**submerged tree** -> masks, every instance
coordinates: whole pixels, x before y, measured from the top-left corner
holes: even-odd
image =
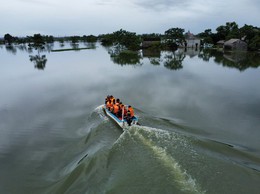
[[[11,53],[15,55],[17,53],[17,49],[13,44],[9,44],[5,46],[6,50]]]
[[[244,38],[244,39],[248,44],[248,50],[253,50],[251,51],[258,50],[260,49],[260,28],[252,26],[253,25],[244,25],[241,29],[240,27],[241,34]]]
[[[214,43],[213,38],[213,34],[211,29],[207,29],[203,32],[198,34],[198,36],[204,41],[201,43],[206,43],[213,44]]]
[[[121,29],[120,30],[113,33],[113,35],[114,43],[125,47],[130,50],[138,50],[140,48],[140,44],[141,42],[140,37],[136,35],[137,34],[133,32],[129,32]]]
[[[133,32],[129,32],[125,30],[120,29],[119,31],[114,32],[111,34],[100,35],[99,37],[103,46],[112,46],[117,47],[123,49],[134,50],[138,50],[140,47],[141,42],[141,38]]]
[[[97,42],[97,37],[93,35],[89,35],[89,36],[84,35],[82,38],[83,41],[86,42],[93,43]]]
[[[4,39],[6,43],[7,42],[10,46],[14,40],[14,37],[12,36],[8,33],[4,35]]]
[[[43,36],[40,34],[34,34],[34,36],[27,36],[27,41],[30,42],[29,45],[29,47],[32,47],[39,51],[44,49],[45,47],[45,42]]]
[[[35,56],[31,55],[28,57],[30,57],[30,61],[34,63],[35,67],[36,68],[40,70],[44,70],[44,69],[46,65],[47,60],[46,55],[42,55],[42,56],[38,54],[39,55],[33,55]]]
[[[222,25],[220,26],[216,29],[217,33],[222,40],[228,40],[232,38],[238,38],[240,39],[241,37],[238,25],[236,22],[226,22],[226,25]]]
[[[172,28],[165,31],[165,41],[168,46],[173,49],[177,49],[177,47],[185,42],[184,31],[184,29],[178,28]]]

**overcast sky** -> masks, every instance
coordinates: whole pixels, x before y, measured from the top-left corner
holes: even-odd
[[[9,33],[14,36],[19,36],[32,35],[36,33],[40,33],[44,35],[62,36],[67,35],[88,35],[92,34],[96,35],[113,32],[122,29],[140,34],[147,33],[163,33],[167,30],[173,27],[185,28],[185,32],[189,30],[195,34],[202,32],[206,29],[210,29],[214,32],[217,27],[226,23],[235,21],[241,27],[246,24],[260,27],[260,0],[0,0],[1,5],[0,16],[1,25],[0,30],[0,37],[4,37],[4,34]]]

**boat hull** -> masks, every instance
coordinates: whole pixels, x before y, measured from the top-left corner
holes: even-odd
[[[127,128],[131,126],[138,125],[139,125],[138,120],[138,118],[137,117],[133,117],[132,121],[130,126],[128,124],[126,119],[120,119],[111,112],[105,107],[105,106],[104,104],[103,109],[106,115],[110,117],[112,119],[123,129]]]

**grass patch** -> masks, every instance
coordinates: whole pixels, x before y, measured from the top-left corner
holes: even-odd
[[[88,48],[75,48],[61,49],[55,49],[50,51],[53,52],[57,52],[70,51],[77,51],[81,50],[94,49],[92,48],[86,47]]]

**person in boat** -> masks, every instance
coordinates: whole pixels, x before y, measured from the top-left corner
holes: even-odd
[[[114,104],[115,99],[112,94],[110,97],[112,103]]]
[[[134,117],[134,110],[132,106],[130,104],[128,107],[129,112],[130,110],[130,115],[133,120]]]
[[[110,98],[109,94],[105,99],[105,103],[106,105],[109,100]]]
[[[110,96],[108,95],[105,99],[105,104],[107,108],[109,106],[107,106],[110,100]]]
[[[125,115],[124,113],[124,118],[127,122],[128,125],[131,126],[132,121],[134,117],[134,110],[133,109],[129,104],[128,109],[125,109],[125,107],[124,107]]]
[[[127,112],[127,110],[125,106],[121,101],[119,104],[119,117],[121,117],[121,118],[125,116],[126,116]]]
[[[118,117],[119,111],[119,103],[118,102],[119,98],[116,102],[115,98],[113,101],[112,113]]]
[[[112,108],[113,107],[111,99],[109,99],[106,105],[107,108],[110,112]]]
[[[122,114],[121,109],[120,103],[121,105],[122,103],[119,98],[118,100],[117,98],[116,103],[117,107],[118,105],[118,111],[116,115],[119,119],[120,118]]]
[[[125,120],[126,120],[128,125],[131,126],[131,125],[133,118],[132,119],[130,110],[127,110],[127,115],[126,113]]]
[[[105,100],[105,104],[106,108],[108,107],[109,99],[110,98],[106,98]]]
[[[112,99],[111,97],[111,106],[110,110],[113,114],[114,103],[115,105],[115,99]]]

